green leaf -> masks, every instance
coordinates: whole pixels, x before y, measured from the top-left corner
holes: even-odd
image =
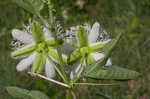
[[[33,14],[39,15],[41,10],[42,10],[44,6],[44,2],[43,4],[42,0],[13,0],[17,5],[23,8],[29,12]]]
[[[30,91],[29,95],[33,98],[31,99],[48,99],[50,98],[43,93],[39,91]]]
[[[138,76],[140,74],[138,73],[130,70],[117,67],[113,66],[115,67],[109,67],[104,69],[104,67],[113,49],[119,40],[121,36],[121,32],[117,37],[113,39],[105,45],[104,45],[103,49],[105,56],[105,57],[99,60],[95,63],[90,66],[87,67],[85,71],[85,76],[88,77],[99,79],[119,79],[117,80],[121,79],[119,80],[125,79],[123,80],[129,79],[133,79],[133,78]]]
[[[77,38],[79,46],[80,47],[87,46],[88,45],[88,41],[87,34],[82,26],[78,26],[77,29]]]
[[[105,56],[109,56],[115,46],[118,42],[122,34],[123,33],[119,33],[117,37],[113,39],[104,45],[103,49]]]
[[[43,30],[39,23],[35,22],[33,22],[31,26],[31,30],[33,39],[34,39],[35,43],[42,43],[40,42],[45,41],[45,37],[43,31]]]
[[[28,90],[16,87],[7,87],[7,90],[9,94],[17,98],[21,98],[28,99],[29,98],[28,93],[29,95],[29,91]]]
[[[81,58],[80,51],[80,49],[77,49],[73,51],[70,55],[67,61],[69,65],[70,64],[71,64],[77,61]]]
[[[12,53],[11,56],[14,57],[20,56],[28,54],[32,52],[36,49],[36,46],[34,45],[30,45],[30,46],[20,49]]]
[[[137,78],[135,77],[139,76],[139,73],[138,72],[123,68],[115,66],[112,66],[108,67],[103,67],[96,69],[91,72],[86,74],[85,76],[88,77],[98,79],[107,79],[122,80],[127,80]]]
[[[50,98],[43,93],[39,91],[30,91],[22,88],[14,87],[7,87],[7,90],[9,94],[15,97],[21,99],[19,98],[24,99],[48,99]]]

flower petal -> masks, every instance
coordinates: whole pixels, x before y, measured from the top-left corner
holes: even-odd
[[[18,72],[19,71],[22,71],[26,69],[32,64],[33,64],[34,59],[35,55],[36,54],[31,54],[31,55],[27,57],[20,61],[16,68]]]
[[[48,40],[52,38],[52,36],[51,32],[48,28],[44,27],[43,30],[46,40]]]
[[[100,25],[98,22],[95,22],[93,25],[89,35],[88,36],[88,40],[90,44],[93,43],[95,43],[99,35],[99,31]]]
[[[33,40],[31,35],[23,31],[21,31],[17,29],[13,29],[11,33],[12,33],[13,38],[18,40],[24,43],[24,44],[28,44],[33,43]]]
[[[112,62],[110,58],[109,58],[106,63],[105,66],[111,66],[112,64]]]
[[[99,52],[95,53],[92,53],[92,55],[95,60],[96,61],[97,61],[103,58],[104,56],[104,54],[102,53],[97,53]],[[112,64],[111,59],[109,58],[106,63],[105,66],[111,66]]]
[[[47,77],[51,78],[55,76],[55,70],[51,63],[47,60],[49,59],[46,59],[45,69],[45,73]]]
[[[91,54],[95,60],[95,61],[99,61],[98,60],[103,58],[104,56],[104,54],[102,53],[100,53],[96,52],[98,53],[93,53]]]

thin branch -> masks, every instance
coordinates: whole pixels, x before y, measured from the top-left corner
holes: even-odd
[[[71,88],[70,90],[73,97],[73,99],[77,99],[77,98],[73,90]]]
[[[91,83],[73,83],[73,85],[83,85],[96,86],[107,86],[120,85],[118,84],[103,84]]]
[[[28,72],[28,74],[39,77],[54,83],[62,86],[68,88],[72,88],[70,86],[64,83],[54,80],[50,78],[48,78],[42,75],[36,73]]]
[[[49,55],[47,55],[48,59],[51,63],[60,76],[62,78],[64,82],[68,82],[66,80],[60,71],[52,60]]]

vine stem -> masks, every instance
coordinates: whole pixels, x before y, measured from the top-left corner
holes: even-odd
[[[48,59],[51,63],[57,72],[63,80],[64,82],[66,80],[60,71],[52,60],[49,55],[47,55]]]
[[[118,84],[104,84],[92,83],[73,83],[73,85],[82,85],[95,86],[107,86],[120,85]]]
[[[75,92],[71,89],[70,90],[73,97],[73,99],[77,99]]]
[[[70,99],[72,94],[73,98],[73,99],[77,99],[76,96],[75,92],[70,88],[72,87],[66,84],[52,79],[39,74],[31,72],[28,72],[28,74],[39,77],[46,80],[59,85],[64,87],[67,88],[66,91],[66,99]]]
[[[52,79],[39,74],[31,72],[28,72],[28,74],[39,77],[54,83],[64,87],[66,88],[70,88],[68,89],[72,88],[70,86],[66,84]]]

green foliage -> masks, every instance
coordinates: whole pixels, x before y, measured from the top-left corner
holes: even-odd
[[[106,67],[108,66],[104,67],[99,66],[99,68],[94,69],[94,70],[87,74],[86,73],[86,77],[88,77],[96,79],[103,79],[112,80],[110,79],[117,80],[126,80],[135,79],[138,75],[139,77],[139,73],[138,72],[123,68],[116,66]]]
[[[121,41],[116,47],[111,56],[113,64],[116,65],[138,71],[144,75],[132,82],[128,81],[128,83],[123,83],[122,85],[113,87],[114,86],[108,86],[102,87],[104,86],[96,87],[79,87],[80,90],[76,89],[76,94],[82,99],[107,99],[103,96],[107,96],[111,99],[128,99],[128,95],[132,99],[146,98],[149,99],[150,93],[150,61],[149,63],[150,57],[150,39],[149,41],[150,33],[149,29],[150,25],[150,0],[114,0],[116,1],[110,0],[52,0],[55,4],[59,15],[58,19],[62,21],[64,17],[63,25],[67,26],[76,24],[81,23],[87,22],[91,23],[95,21],[99,21],[104,29],[105,28],[111,37],[115,37],[116,33],[119,31],[123,32],[124,34]],[[1,66],[0,73],[1,77],[0,78],[0,98],[5,99],[16,99],[7,94],[4,87],[12,85],[19,86],[26,88],[30,88],[43,91],[42,88],[39,88],[39,84],[34,83],[33,77],[31,80],[25,73],[17,73],[15,69],[17,63],[9,57],[11,51],[9,45],[12,37],[10,37],[10,31],[13,28],[22,28],[22,23],[26,23],[31,16],[25,11],[16,6],[11,0],[0,0],[0,13],[1,11],[0,18],[0,56],[1,54],[0,61],[0,68]],[[55,86],[45,91],[50,96],[56,95],[53,99],[60,99],[64,97],[63,88],[60,94],[60,90],[62,89]],[[83,2],[82,7],[80,7],[80,3],[77,2],[79,1]],[[42,12],[44,16],[49,15],[45,12]],[[128,87],[132,85],[134,87]]]
[[[41,10],[42,10],[44,6],[44,2],[43,4],[42,0],[13,0],[17,5],[23,8],[29,12],[33,14],[39,15]]]
[[[106,64],[107,60],[111,53],[113,49],[119,40],[121,36],[121,32],[115,39],[113,39],[105,45],[104,45],[103,49],[105,54],[105,57],[102,59],[98,61],[93,65],[89,66],[86,70],[86,72],[85,76],[88,77],[98,79],[109,79],[124,80],[134,79],[135,77],[139,76],[139,73],[131,70],[126,69],[119,67],[114,66],[110,67],[104,66]]]
[[[28,96],[29,92],[28,90],[15,87],[7,87],[7,89],[8,93],[15,97],[20,98],[29,98],[31,96]]]
[[[39,91],[31,91],[24,89],[16,87],[7,87],[7,90],[9,94],[17,98],[22,99],[48,99],[50,98],[43,93]]]

